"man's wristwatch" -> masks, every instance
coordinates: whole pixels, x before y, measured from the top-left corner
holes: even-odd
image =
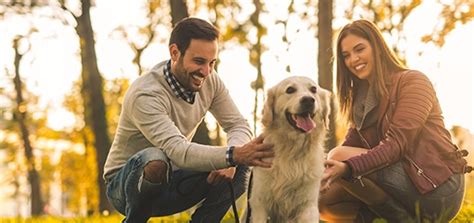
[[[228,165],[232,167],[236,166],[236,164],[233,157],[234,148],[235,148],[234,146],[230,146],[227,148],[226,155],[226,161]]]

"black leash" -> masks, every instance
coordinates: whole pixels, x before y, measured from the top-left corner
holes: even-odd
[[[235,221],[236,223],[240,223],[237,207],[236,202],[235,196],[234,189],[232,182],[228,182],[229,187],[230,189],[232,204],[232,206],[234,214]]]
[[[250,221],[252,210],[251,212],[250,200],[251,194],[251,190],[253,182],[253,171],[251,171],[249,181],[247,193],[247,210],[246,221],[244,222],[248,223],[252,221]]]
[[[181,195],[182,196],[187,196],[193,193],[194,191],[193,189],[187,192],[183,191],[181,187],[182,183],[193,178],[207,176],[208,173],[196,173],[198,174],[193,174],[183,178],[182,180],[177,183],[177,193]],[[240,223],[238,212],[237,208],[235,195],[234,188],[232,182],[228,182],[229,187],[231,196],[232,206],[232,207],[234,214],[235,221],[236,223]]]

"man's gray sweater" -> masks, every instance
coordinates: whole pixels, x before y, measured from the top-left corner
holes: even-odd
[[[210,146],[190,142],[199,124],[203,119],[207,111],[211,112],[227,134],[227,145],[243,145],[251,139],[252,135],[248,122],[241,114],[229,94],[224,84],[215,71],[209,76],[196,96],[194,103],[190,104],[175,95],[165,78],[163,70],[167,60],[155,66],[150,72],[136,79],[128,90],[125,96],[116,133],[104,167],[104,179],[110,177],[124,165],[130,157],[141,150],[152,147],[163,151],[170,160],[174,169],[179,168],[200,171],[209,171],[228,167],[225,156],[227,146]]]

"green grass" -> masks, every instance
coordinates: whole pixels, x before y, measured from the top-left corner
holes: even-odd
[[[20,218],[0,218],[0,223],[110,223],[121,222],[124,217],[118,214],[114,214],[109,216],[101,216],[79,217],[71,218],[61,217],[47,216],[35,218],[30,218],[26,219]],[[466,201],[457,216],[450,223],[474,223],[474,203],[470,203]],[[148,223],[187,223],[190,219],[191,216],[187,213],[181,213],[183,214],[172,215],[174,216],[152,218]],[[231,211],[229,211],[224,218],[222,222],[225,223],[233,223],[234,219],[233,215]],[[373,222],[376,223],[385,223],[385,220],[378,219]]]
[[[452,223],[473,223],[474,221],[474,205],[473,203],[467,204],[469,203],[465,202],[461,210],[458,214],[455,219],[453,219]]]
[[[82,217],[72,218],[58,217],[48,216],[35,218],[31,219],[11,218],[0,218],[0,223],[109,223],[120,222],[124,217],[120,215],[115,214],[110,216],[100,216]],[[461,211],[451,223],[474,223],[474,204],[467,204],[465,203]],[[190,214],[185,213],[172,216],[155,218],[150,219],[149,223],[187,223],[190,219]],[[234,222],[233,215],[229,212],[224,218],[222,222],[225,223],[230,223]],[[382,223],[387,222],[383,220],[378,219],[373,223]]]
[[[0,218],[0,223],[110,223],[121,222],[124,218],[124,216],[118,214],[114,214],[109,216],[101,216],[79,217],[74,218],[58,217],[48,216],[33,218],[24,219],[22,218]],[[156,217],[149,220],[148,223],[188,223],[191,217],[188,213],[183,213],[171,216],[165,217]],[[227,213],[222,222],[225,223],[230,223],[234,222],[234,218],[231,213]]]

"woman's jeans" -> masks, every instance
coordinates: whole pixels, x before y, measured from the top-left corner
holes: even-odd
[[[137,153],[129,159],[125,165],[115,174],[107,180],[107,196],[112,205],[121,213],[126,216],[123,222],[133,223],[140,222],[146,222],[150,217],[170,215],[181,212],[190,208],[202,201],[191,217],[191,222],[203,222],[207,223],[220,222],[232,203],[229,183],[223,183],[215,186],[208,184],[206,180],[209,172],[200,172],[180,169],[175,171],[171,171],[171,166],[168,159],[162,151],[156,148],[147,148]],[[166,183],[159,184],[155,184],[148,181],[143,177],[144,167],[147,163],[154,160],[161,160],[166,162],[169,170]],[[250,170],[247,166],[237,166],[235,175],[232,182],[236,198],[240,197],[245,191],[247,187]]]
[[[400,161],[394,164],[383,169],[377,173],[377,184],[379,185],[396,200],[406,207],[408,211],[412,213],[415,217],[427,219],[432,221],[439,220],[443,220],[447,221],[455,217],[461,206],[464,194],[464,174],[456,174],[450,177],[449,179],[434,190],[423,195],[419,193],[409,177],[404,170]]]

